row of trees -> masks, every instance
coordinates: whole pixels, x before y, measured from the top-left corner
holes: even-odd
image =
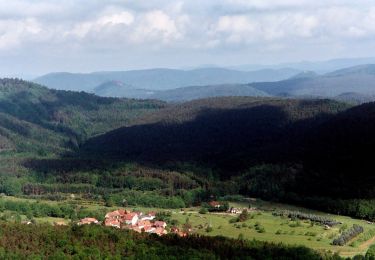
[[[333,240],[332,244],[335,245],[343,246],[352,239],[360,234],[364,231],[363,227],[358,225],[354,224],[351,228],[345,231],[337,238]]]
[[[315,222],[316,222],[323,225],[334,226],[338,224],[340,224],[341,223],[337,221],[327,217],[319,215],[309,213],[305,213],[297,211],[293,211],[286,210],[282,211],[278,211],[271,213],[275,216],[284,216],[294,219],[309,220]]]

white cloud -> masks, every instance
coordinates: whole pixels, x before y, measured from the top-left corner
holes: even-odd
[[[285,13],[286,14],[270,14],[262,16],[254,15],[236,15],[220,17],[217,22],[213,27],[217,37],[228,43],[248,43],[270,41],[285,39],[292,37],[312,37],[315,29],[319,26],[319,21],[315,16],[309,15]]]
[[[125,26],[125,27],[130,25],[134,22],[134,18],[133,14],[127,11],[122,11],[117,13],[109,14],[101,16],[94,20],[87,21],[81,22],[75,25],[74,25],[73,29],[64,34],[68,36],[70,35],[74,35],[80,38],[84,38],[87,35],[91,33],[103,33],[103,30],[109,29],[114,26]]]
[[[107,16],[104,16],[100,18],[97,22],[98,24],[102,26],[111,25],[116,25],[121,24],[128,25],[132,24],[134,20],[134,16],[129,12],[124,11],[119,13],[118,13]]]
[[[375,57],[375,51],[368,47],[375,39],[375,3],[371,0],[248,0],[157,0],[153,1],[139,0],[135,1],[123,0],[0,0],[0,56],[8,55],[12,49],[16,53],[24,52],[33,53],[37,50],[49,50],[42,53],[54,59],[58,57],[66,59],[61,53],[75,52],[92,57],[93,61],[101,61],[99,56],[105,53],[115,53],[119,56],[130,57],[134,60],[149,59],[151,54],[160,57],[176,54],[183,54],[200,63],[208,63],[202,57],[217,59],[222,56],[231,56],[234,52],[243,54],[240,58],[253,55],[272,53],[280,56],[294,55],[296,48],[305,48],[300,53],[310,56],[321,53],[322,48],[349,53],[356,49],[361,53],[371,52]],[[301,56],[301,59],[309,58]]]
[[[26,41],[41,33],[42,30],[40,25],[35,19],[29,18],[28,19],[16,20],[6,19],[8,20],[0,20],[0,49],[7,50],[15,47],[21,45],[23,41]]]
[[[64,11],[68,5],[62,5],[57,1],[43,1],[35,0],[31,1],[23,0],[0,0],[0,17],[28,17],[32,16],[36,17],[41,16],[48,16],[55,15]]]
[[[138,23],[135,28],[131,36],[133,41],[137,42],[141,42],[160,39],[163,42],[168,42],[178,39],[182,37],[182,32],[179,31],[179,26],[182,26],[185,21],[186,17],[178,17],[175,19],[173,19],[161,10],[155,10],[144,14],[137,18]]]

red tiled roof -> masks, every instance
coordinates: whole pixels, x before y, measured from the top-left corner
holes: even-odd
[[[108,218],[112,218],[121,217],[127,214],[127,211],[123,209],[118,209],[120,210],[116,210],[112,212],[108,212],[105,217]]]
[[[128,213],[123,216],[125,220],[130,221],[136,216],[137,216],[137,214],[133,212],[134,213]]]
[[[163,221],[155,221],[154,224],[154,226],[158,227],[162,227],[166,226],[166,223]]]
[[[145,232],[151,232],[151,231],[155,230],[155,228],[150,226],[145,226],[144,228]]]
[[[151,222],[148,220],[141,220],[139,221],[138,221],[137,225],[140,226],[146,226],[144,227],[149,226],[151,227]]]
[[[80,223],[83,224],[97,223],[99,221],[95,218],[86,217],[88,218],[84,218],[80,220]]]
[[[120,226],[120,222],[118,220],[114,219],[115,220],[110,219],[106,219],[105,222],[105,226]]]
[[[167,233],[168,232],[164,229],[165,228],[159,227],[158,228],[157,227],[153,233],[156,233],[158,235],[163,235]]]
[[[220,202],[216,201],[213,201],[209,202],[209,205],[214,206],[212,207],[219,206],[222,204]]]

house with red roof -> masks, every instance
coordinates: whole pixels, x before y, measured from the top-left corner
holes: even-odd
[[[93,224],[97,224],[100,222],[95,218],[88,217],[81,219],[78,223],[78,225],[88,225]]]
[[[152,226],[151,222],[148,220],[139,220],[136,225],[141,228],[150,227]]]
[[[130,213],[128,213],[124,215],[124,218],[123,218],[126,224],[131,225],[136,225],[138,221],[138,214],[134,212]]]
[[[154,225],[156,228],[161,228],[159,227],[164,228],[167,226],[166,222],[162,221],[156,221],[155,220]]]
[[[119,228],[121,227],[121,223],[120,220],[116,219],[107,218],[106,220],[105,218],[104,225],[107,226]]]
[[[105,215],[105,218],[120,219],[124,217],[127,213],[127,211],[122,209],[118,209],[120,210],[116,210],[112,212],[110,212]]]
[[[146,226],[143,228],[144,232],[149,233],[153,233],[155,231],[155,227],[150,226]]]
[[[154,228],[156,229],[150,233],[154,233],[160,236],[164,235],[168,233],[165,229],[161,227],[156,227],[158,228]]]
[[[210,206],[216,208],[220,208],[222,205],[223,204],[217,201],[210,201],[209,204]]]

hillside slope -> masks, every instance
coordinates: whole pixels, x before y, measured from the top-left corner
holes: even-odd
[[[238,187],[238,191],[247,195],[281,199],[291,198],[292,194],[314,197],[319,196],[344,199],[373,199],[375,195],[373,168],[373,148],[375,144],[375,103],[369,103],[350,108],[345,104],[328,100],[280,100],[272,98],[238,98],[232,97],[199,100],[181,104],[151,114],[138,121],[137,125],[121,128],[90,139],[82,146],[81,155],[90,156],[100,154],[101,158],[108,158],[166,165],[179,162],[208,167],[220,178],[225,180],[246,173],[232,183],[231,189],[235,189],[234,182]]]
[[[141,101],[124,99],[106,98],[97,97],[91,94],[65,91],[51,90],[36,84],[16,79],[0,79],[0,149],[5,150],[14,149],[22,151],[38,150],[57,151],[78,146],[84,140],[89,137],[129,124],[131,120],[143,113],[149,111],[163,107],[163,103],[156,101]]]
[[[265,97],[270,96],[264,92],[254,88],[246,84],[227,84],[223,85],[194,86],[179,88],[170,90],[160,91],[143,96],[147,97],[157,99],[169,102],[177,102],[214,97],[229,96],[244,96],[261,97]]]
[[[127,85],[120,81],[109,81],[101,84],[94,89],[93,92],[96,95],[104,97],[123,97],[128,98],[151,99],[158,99],[152,95],[158,92],[158,91],[149,90],[143,89],[139,89],[129,85]]]
[[[283,151],[293,140],[294,136],[298,135],[300,130],[311,126],[308,120],[320,121],[339,111],[346,109],[347,105],[333,101],[325,100],[296,100],[264,98],[238,97],[216,98],[199,100],[181,104],[148,115],[137,121],[137,125],[118,129],[103,135],[90,139],[83,147],[82,152],[93,155],[98,154],[103,157],[162,163],[182,161],[207,165],[216,169],[224,174],[230,174],[255,163],[266,161],[275,161],[287,156]],[[293,127],[298,122],[304,122],[300,125]]]

